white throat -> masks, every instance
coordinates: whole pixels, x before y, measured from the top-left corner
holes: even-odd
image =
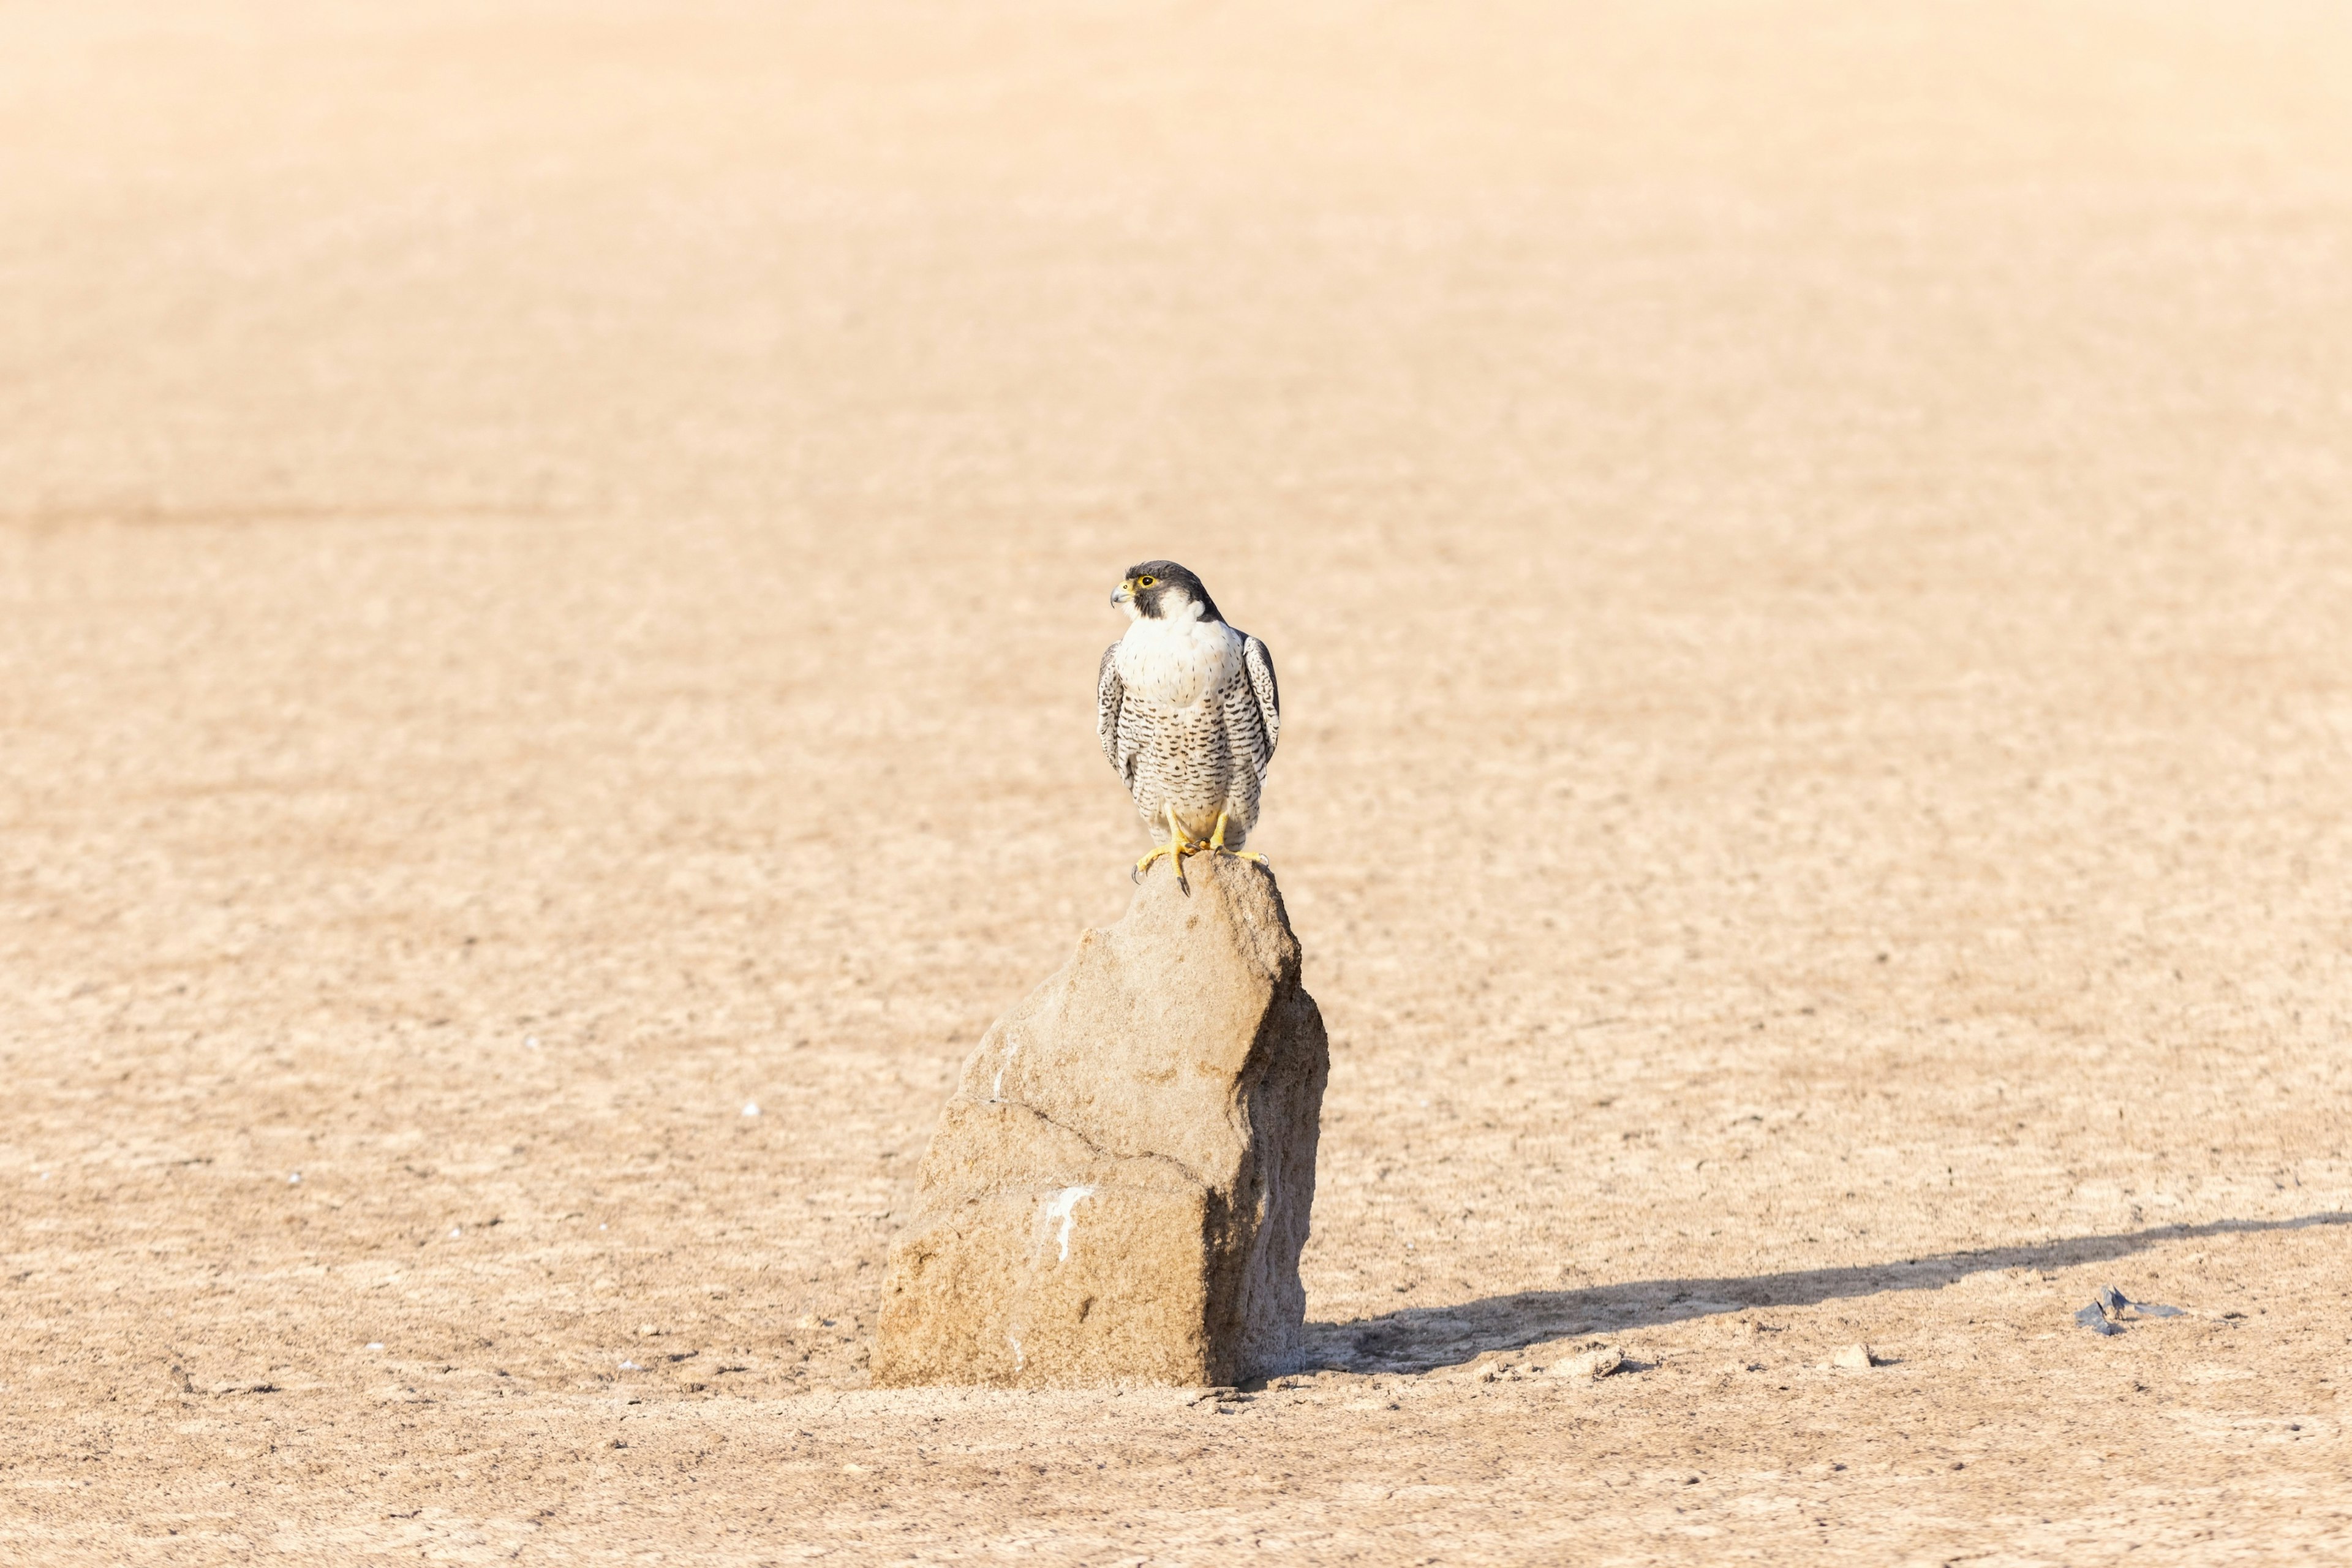
[[[1202,606],[1190,603],[1176,618],[1137,618],[1118,644],[1117,668],[1125,689],[1152,703],[1179,708],[1194,706],[1219,689],[1228,675],[1228,661],[1236,656],[1240,637],[1225,623],[1202,621]]]

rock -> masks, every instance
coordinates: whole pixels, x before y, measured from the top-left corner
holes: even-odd
[[[1591,1380],[1608,1376],[1621,1370],[1626,1364],[1622,1350],[1612,1346],[1604,1346],[1570,1358],[1554,1364],[1550,1371],[1553,1375],[1575,1379]]]
[[[1225,1385],[1292,1370],[1302,1353],[1304,1296],[1297,1264],[1307,1237],[1328,1048],[1318,1009],[1300,985],[1300,952],[1271,874],[1255,862],[1202,855],[1187,868],[1191,897],[1155,868],[1118,924],[1083,936],[1072,959],[991,1029],[968,1060],[923,1162],[915,1222],[891,1250],[873,1366],[876,1384]]]
[[[1867,1370],[1881,1363],[1868,1344],[1857,1342],[1840,1349],[1832,1359],[1832,1365],[1840,1368],[1856,1370]]]

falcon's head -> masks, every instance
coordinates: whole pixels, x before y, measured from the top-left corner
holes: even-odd
[[[1132,566],[1111,596],[1111,602],[1122,609],[1131,620],[1197,620],[1219,623],[1223,618],[1201,580],[1184,566],[1170,561],[1157,560]]]

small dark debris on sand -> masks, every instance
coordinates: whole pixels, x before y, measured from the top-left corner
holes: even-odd
[[[2114,1317],[2152,1319],[2184,1316],[2183,1310],[2172,1306],[2130,1300],[2113,1286],[2102,1288],[2096,1298],[2097,1303]]]
[[[2079,1310],[2074,1315],[2074,1321],[2102,1336],[2112,1336],[2123,1331],[2120,1327],[2107,1320],[2099,1304],[2094,1302]]]
[[[2074,1316],[2077,1323],[2102,1336],[2110,1336],[2122,1332],[2123,1321],[2179,1317],[2185,1314],[2181,1309],[2167,1305],[2133,1301],[2112,1285],[2100,1288],[2093,1303],[2079,1310]]]

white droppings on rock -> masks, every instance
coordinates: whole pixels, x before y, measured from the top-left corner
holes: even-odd
[[[450,1238],[458,1238],[462,1234],[461,1228],[457,1227],[453,1227],[448,1234]]]
[[[290,1173],[288,1178],[289,1184],[299,1184],[302,1179],[301,1173],[298,1171]]]
[[[365,1348],[370,1351],[383,1351],[385,1347],[383,1342],[370,1342]]]
[[[746,1102],[742,1109],[741,1115],[746,1118],[755,1118],[761,1115],[761,1110],[756,1101]]]
[[[1096,1188],[1091,1184],[1064,1188],[1048,1205],[1046,1215],[1048,1222],[1059,1220],[1058,1247],[1058,1261],[1067,1261],[1076,1205],[1094,1194]]]
[[[527,1037],[525,1042],[526,1048],[538,1049],[541,1046],[541,1041],[535,1037]]]
[[[619,1362],[619,1370],[627,1371],[644,1370],[636,1363],[625,1359]]]

